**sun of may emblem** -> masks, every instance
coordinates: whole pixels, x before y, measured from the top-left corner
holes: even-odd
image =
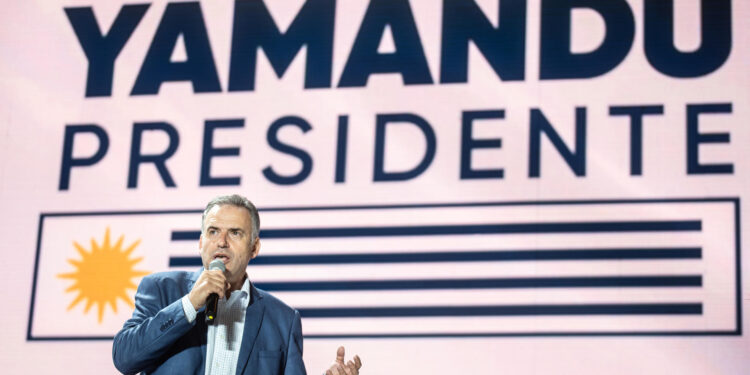
[[[105,306],[109,304],[114,312],[117,312],[117,300],[120,299],[126,302],[129,306],[134,307],[133,302],[127,294],[127,290],[138,288],[131,279],[150,273],[134,269],[135,265],[141,261],[142,257],[133,258],[129,257],[133,251],[140,243],[140,239],[123,249],[124,235],[121,235],[115,244],[111,244],[110,237],[110,229],[107,227],[102,242],[98,244],[95,239],[91,237],[91,248],[87,250],[74,240],[73,244],[80,255],[80,259],[68,259],[68,262],[77,269],[73,272],[58,274],[59,278],[74,280],[74,284],[64,291],[69,292],[78,292],[77,296],[66,309],[70,310],[80,302],[86,300],[84,313],[88,313],[93,304],[97,304],[98,312],[98,323],[102,323]]]

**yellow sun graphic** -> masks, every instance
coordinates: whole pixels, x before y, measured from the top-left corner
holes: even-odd
[[[58,274],[57,277],[65,279],[72,279],[76,282],[64,292],[78,292],[77,296],[67,308],[68,311],[86,298],[86,304],[84,313],[88,313],[93,304],[97,304],[98,312],[98,323],[102,323],[105,306],[109,304],[114,312],[117,313],[117,298],[121,299],[134,308],[133,302],[127,294],[128,289],[137,289],[131,278],[150,274],[146,271],[134,270],[134,266],[142,261],[143,257],[130,258],[130,254],[140,243],[140,238],[123,250],[124,235],[121,235],[115,244],[110,243],[110,230],[108,226],[100,245],[91,237],[91,247],[90,252],[74,240],[73,244],[82,258],[78,260],[68,259],[69,263],[77,268],[74,272]]]

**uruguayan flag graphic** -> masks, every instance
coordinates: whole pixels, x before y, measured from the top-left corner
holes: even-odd
[[[734,199],[688,199],[678,200],[487,203],[427,205],[285,208],[261,208],[261,252],[247,270],[256,287],[269,291],[301,312],[305,337],[361,337],[658,334],[729,334],[739,330],[738,201]],[[88,237],[102,237],[109,227],[111,244],[123,233],[126,244],[141,239],[131,256],[144,258],[132,270],[152,272],[169,269],[197,270],[201,265],[198,249],[200,210],[191,211],[131,212],[43,216],[30,333],[32,338],[80,336],[79,326],[87,326],[92,336],[112,336],[133,309],[122,300],[117,300],[117,314],[105,307],[103,323],[97,323],[95,307],[84,314],[85,302],[67,311],[75,295],[64,292],[70,281],[56,276],[76,269],[66,260],[78,256],[70,241],[88,241]],[[49,324],[52,319],[76,324]]]

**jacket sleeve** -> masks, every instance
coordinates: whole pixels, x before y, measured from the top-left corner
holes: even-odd
[[[299,312],[295,310],[291,329],[289,335],[286,357],[286,362],[284,368],[284,375],[305,375],[306,373],[305,365],[303,361],[303,343],[301,325],[301,320]]]
[[[114,338],[112,353],[115,367],[124,374],[133,374],[154,366],[163,354],[164,355],[175,342],[189,331],[196,321],[189,323],[184,313],[180,299],[168,304],[162,302],[161,291],[154,277],[148,276],[142,279],[135,297],[135,310],[132,317],[128,320]]]

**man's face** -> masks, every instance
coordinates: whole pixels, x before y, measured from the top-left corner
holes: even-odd
[[[205,269],[208,269],[209,263],[215,259],[220,259],[225,263],[227,280],[235,287],[243,279],[249,261],[258,255],[260,244],[259,240],[252,241],[252,224],[250,214],[245,208],[231,205],[221,205],[212,207],[205,217],[204,226],[204,231],[201,235],[199,244],[202,261]]]

